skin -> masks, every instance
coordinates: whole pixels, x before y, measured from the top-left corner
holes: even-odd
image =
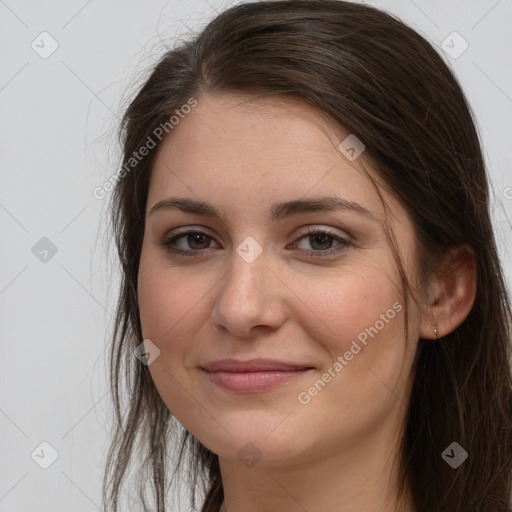
[[[404,340],[404,308],[389,319],[385,312],[403,304],[397,267],[382,229],[384,208],[362,168],[363,164],[378,179],[365,153],[351,162],[336,148],[350,133],[321,113],[298,101],[202,95],[193,111],[175,127],[159,148],[151,179],[138,282],[139,309],[144,336],[161,350],[149,369],[162,399],[183,426],[219,457],[225,500],[222,510],[231,512],[290,511],[383,512],[415,510],[407,498],[397,505],[398,444],[411,385],[411,369],[418,337],[434,339],[434,322],[440,337],[455,328],[468,315],[474,295],[474,269],[469,251],[462,249],[450,255],[458,271],[433,280],[428,292],[419,291],[409,310],[410,340]],[[305,363],[315,368],[291,381],[265,392],[242,393],[225,390],[212,383],[199,367],[207,362],[225,358],[249,359],[258,357]],[[406,211],[391,194],[382,189],[407,275],[413,284],[417,283],[414,228]],[[272,220],[269,209],[273,202],[338,196],[370,210],[372,216],[349,211],[301,212],[279,220]],[[358,335],[383,318],[388,320],[357,354],[306,404],[299,401],[298,395],[308,391],[347,352]],[[155,204],[172,196],[210,202],[223,214],[221,219],[164,208],[149,214]],[[208,236],[190,244],[185,235],[173,246],[197,255],[188,257],[172,253],[159,243],[176,235],[178,228],[202,230]],[[260,245],[262,252],[249,264],[237,251],[250,236]],[[308,228],[314,227],[349,241],[343,246],[334,237],[320,242],[308,238]],[[252,466],[239,455],[248,453],[258,461]],[[317,253],[340,249],[322,259]]]

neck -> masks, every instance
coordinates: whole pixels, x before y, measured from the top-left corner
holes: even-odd
[[[378,437],[371,439],[366,436],[361,444],[340,447],[336,452],[330,449],[328,454],[317,452],[315,457],[304,456],[299,463],[287,465],[265,462],[261,459],[255,466],[248,468],[239,463],[223,458],[219,459],[224,491],[224,500],[220,512],[280,512],[284,509],[288,512],[318,510],[325,512],[415,512],[408,488],[400,501],[398,497],[398,469],[397,442],[391,444]]]

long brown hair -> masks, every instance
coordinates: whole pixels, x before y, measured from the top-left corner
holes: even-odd
[[[419,269],[426,282],[437,258],[456,245],[468,244],[477,256],[477,290],[475,303],[468,317],[457,329],[435,341],[419,340],[412,376],[413,383],[400,454],[402,485],[410,488],[417,512],[497,512],[510,508],[512,467],[511,400],[512,378],[510,361],[511,311],[489,214],[489,186],[473,116],[455,76],[437,52],[424,38],[393,16],[369,6],[337,0],[281,0],[244,3],[219,14],[200,34],[165,53],[125,112],[121,129],[125,167],[151,136],[158,146],[126,170],[113,191],[110,205],[113,233],[121,264],[122,279],[110,354],[110,372],[115,414],[114,432],[105,470],[103,497],[105,510],[117,512],[122,488],[132,462],[139,467],[139,498],[145,509],[164,512],[170,477],[169,451],[176,450],[175,475],[185,453],[189,456],[190,471],[187,475],[193,507],[199,480],[206,495],[201,511],[218,512],[224,495],[217,456],[177,424],[153,384],[148,368],[134,357],[133,350],[143,341],[137,302],[137,278],[144,228],[146,204],[151,171],[160,142],[154,137],[155,129],[166,124],[171,137],[169,118],[192,98],[205,94],[233,93],[278,95],[302,100],[333,118],[363,141],[379,176],[406,208],[416,229]],[[450,468],[440,455],[455,440],[470,454],[467,460],[456,469]],[[410,289],[399,260],[404,291]],[[147,491],[156,504],[147,506]]]

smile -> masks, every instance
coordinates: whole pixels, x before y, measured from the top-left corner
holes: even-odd
[[[206,375],[212,383],[226,390],[237,392],[260,392],[272,389],[280,385],[286,384],[295,379],[306,374],[314,369],[310,365],[293,362],[289,362],[266,359],[254,359],[246,361],[242,361],[231,359],[224,359],[202,365],[200,368]]]

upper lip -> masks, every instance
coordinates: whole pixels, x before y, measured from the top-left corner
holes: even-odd
[[[253,359],[245,361],[242,361],[234,359],[222,359],[202,365],[200,367],[210,372],[219,371],[242,372],[271,371],[288,371],[310,369],[312,365],[297,363],[266,359]]]

